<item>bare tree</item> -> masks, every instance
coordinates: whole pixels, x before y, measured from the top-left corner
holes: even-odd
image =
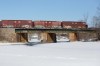
[[[83,18],[80,20],[77,21],[86,22],[87,23],[88,22],[88,18],[89,16],[88,12],[84,14],[83,13]]]
[[[83,15],[83,21],[86,22],[88,21],[89,13],[88,15],[88,11],[87,13]]]
[[[97,9],[97,13],[94,17],[93,15],[93,26],[97,28],[100,28],[100,5]]]

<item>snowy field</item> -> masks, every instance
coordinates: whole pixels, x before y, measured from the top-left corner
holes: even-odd
[[[7,45],[1,45],[0,48],[0,66],[100,66],[100,42],[62,42],[60,43],[55,43],[37,44],[32,46],[22,45],[11,45],[5,44]]]

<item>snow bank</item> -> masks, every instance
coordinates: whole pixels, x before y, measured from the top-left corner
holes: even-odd
[[[0,66],[100,66],[100,42],[65,42],[61,43],[51,43],[39,44],[31,46],[23,45],[10,45],[0,46]]]

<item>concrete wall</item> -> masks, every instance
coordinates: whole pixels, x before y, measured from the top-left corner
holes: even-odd
[[[17,35],[15,32],[15,29],[13,28],[0,28],[0,42],[17,42],[17,38],[18,40]],[[100,32],[96,33],[97,32],[80,32],[76,34],[75,33],[71,33],[69,34],[69,38],[71,41],[82,40],[82,39],[86,40],[94,38],[100,38]],[[47,33],[46,34],[45,32],[40,34],[41,36],[41,40],[42,38],[43,42],[56,42],[56,36],[55,38],[56,35],[55,34],[51,34]],[[98,29],[98,31],[99,31],[99,30]],[[98,33],[99,33],[99,34],[98,35]],[[54,40],[53,41],[53,39],[54,39]]]
[[[100,39],[100,28],[98,28],[99,29],[96,29],[97,34],[98,36],[99,41]]]
[[[17,35],[17,42],[28,42],[28,33],[16,33]]]
[[[45,32],[41,33],[41,42],[45,43],[48,42],[49,43],[56,42],[56,34],[54,33],[48,33]]]
[[[95,32],[79,32],[78,35],[79,40],[84,40],[88,41],[90,39],[98,38],[97,33]]]
[[[48,33],[47,36],[47,41],[50,43],[55,42],[53,43],[57,42],[56,38],[56,34],[54,33]]]
[[[72,41],[77,41],[77,33],[71,32],[73,33],[69,33],[69,40]]]
[[[14,28],[0,28],[0,42],[17,42],[17,40],[15,30]]]

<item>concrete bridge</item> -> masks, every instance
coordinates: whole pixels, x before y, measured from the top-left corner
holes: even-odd
[[[89,29],[19,29],[21,28],[17,29],[19,28],[15,29],[15,33],[17,34],[17,41],[20,42],[28,42],[28,34],[35,33],[40,33],[41,39],[42,39],[41,42],[49,42],[49,43],[53,42],[57,42],[56,35],[56,33],[64,33],[68,34],[68,37],[70,41],[75,41],[79,40],[79,35],[77,35],[81,32],[86,32],[90,33],[93,32],[91,33],[95,32],[95,30]]]

